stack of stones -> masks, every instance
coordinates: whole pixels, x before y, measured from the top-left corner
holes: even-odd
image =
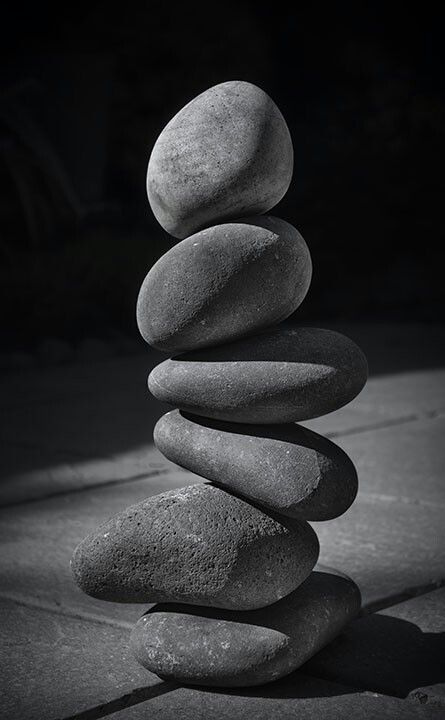
[[[160,418],[154,432],[155,444],[167,458],[210,481],[153,496],[115,516],[78,545],[72,563],[77,582],[86,593],[108,601],[156,603],[137,623],[132,634],[132,646],[140,663],[161,677],[186,683],[225,686],[256,685],[275,680],[300,666],[334,637],[360,608],[360,593],[353,582],[339,572],[315,566],[319,551],[318,538],[308,522],[334,519],[348,509],[357,493],[357,476],[352,462],[337,445],[295,423],[339,409],[359,393],[367,378],[367,361],[352,340],[329,330],[279,325],[297,309],[308,291],[312,269],[308,247],[297,230],[283,220],[265,214],[285,195],[293,172],[293,150],[288,128],[278,108],[262,90],[246,82],[224,82],[198,96],[172,119],[155,143],[148,167],[148,195],[153,212],[164,229],[181,240],[154,265],[143,282],[137,304],[138,325],[144,338],[154,347],[175,355],[152,370],[148,384],[155,397],[177,408]]]

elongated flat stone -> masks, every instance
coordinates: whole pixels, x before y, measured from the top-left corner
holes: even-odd
[[[287,327],[272,330],[219,347],[196,351],[167,360],[154,368],[149,377],[149,389],[156,398],[190,413],[217,419],[246,423],[283,423],[310,419],[336,410],[351,401],[361,390],[367,380],[367,364],[364,355],[352,340],[334,331],[302,327],[298,328]]]
[[[229,341],[256,331],[285,319],[301,304],[309,287],[312,271],[311,259],[306,243],[296,229],[279,218],[256,216],[245,221],[214,226],[190,236],[164,254],[150,270],[143,282],[137,302],[137,320],[140,332],[148,343],[161,350],[174,353]]]
[[[147,193],[154,215],[165,230],[176,237],[183,238],[204,227],[235,218],[267,212],[279,202],[289,187],[293,169],[293,150],[289,131],[281,112],[265,92],[251,83],[240,81],[229,81],[210,88],[189,102],[166,126],[156,141],[149,160],[147,175]]]
[[[181,602],[243,610],[261,607],[277,601],[301,584],[314,566],[318,555],[318,541],[310,526],[303,521],[275,518],[210,484],[199,484],[161,494],[126,509],[101,526],[81,543],[75,551],[72,562],[75,579],[83,591],[97,598],[118,602]]]
[[[186,415],[174,409],[159,420],[154,431],[154,440],[159,450],[170,460],[194,472],[279,513],[308,520],[328,520],[339,516],[349,508],[357,493],[358,484],[356,471],[352,462],[340,448],[325,438],[295,424],[281,425],[245,425],[224,422]]]
[[[221,686],[243,686],[258,685],[275,680],[295,670],[337,635],[346,623],[356,615],[360,607],[360,594],[358,588],[349,578],[328,570],[324,572],[313,572],[299,588],[278,602],[264,609],[241,613],[177,605],[157,605],[140,619],[132,633],[131,643],[136,656],[141,664],[164,679],[173,679],[180,682]]]

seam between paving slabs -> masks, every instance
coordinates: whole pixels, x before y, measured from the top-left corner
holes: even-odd
[[[0,600],[2,600],[18,606],[27,608],[69,618],[128,630],[132,628],[134,623],[107,617],[106,615],[98,615],[80,610],[75,610],[61,604],[54,604],[29,596],[22,595],[18,593],[6,593],[2,592],[0,595]]]
[[[161,681],[155,685],[136,688],[130,692],[116,698],[106,703],[91,707],[74,714],[53,720],[98,720],[137,704],[147,701],[165,693],[181,688],[182,685],[173,681]],[[124,629],[129,630],[135,625],[129,622],[110,620],[85,613],[66,612],[62,607],[56,607],[37,602],[27,601],[16,596],[0,594],[0,598],[16,605],[73,619],[100,624],[110,625]],[[336,680],[335,684],[341,687],[346,687]]]
[[[171,473],[171,468],[165,468],[148,472],[139,473],[126,478],[118,478],[110,480],[87,484],[48,493],[38,496],[16,501],[4,502],[0,505],[0,512],[4,509],[8,509],[12,507],[19,507],[31,503],[35,503],[48,500],[57,497],[94,490],[144,479],[149,479]],[[86,476],[81,478],[86,481]],[[179,467],[177,471],[183,471]]]
[[[148,686],[135,689],[106,703],[91,707],[77,713],[54,720],[97,720],[134,705],[146,702],[162,694],[178,689],[181,685],[172,681],[162,681],[154,686]],[[133,628],[133,623],[109,619],[82,612],[71,612],[61,606],[55,607],[50,605],[46,605],[40,601],[27,600],[16,596],[0,594],[0,598],[20,606],[81,621],[112,626],[127,630]],[[376,611],[384,609],[418,596],[432,592],[445,583],[445,579],[439,583],[417,587],[387,598],[386,601],[374,602],[366,610],[362,609],[359,618]],[[361,688],[355,688],[338,681],[331,680],[328,676],[324,677],[311,673],[307,676],[332,683],[334,683],[340,687],[347,687],[354,690],[360,695],[369,695],[371,691]],[[413,702],[413,698],[408,696],[399,700]],[[381,697],[393,697],[389,694],[381,693]]]
[[[167,683],[163,682],[153,687],[136,689],[103,705],[95,706],[75,714],[66,717],[60,720],[96,720],[110,715],[118,711],[149,700],[166,692],[182,687],[175,683]],[[31,608],[38,611],[47,612],[82,621],[108,625],[125,629],[130,629],[133,624],[84,612],[76,612],[68,607],[60,606],[53,606],[31,597],[1,593],[0,598],[17,605]],[[374,612],[382,610],[418,596],[429,593],[445,585],[445,579],[441,579],[432,584],[407,589],[399,593],[374,601],[369,605],[362,608],[359,617],[363,617]],[[392,419],[349,430],[327,433],[328,437],[335,438],[408,423],[427,418],[433,418],[441,416],[445,411],[441,409]],[[79,492],[85,492],[99,488],[166,474],[171,470],[166,469],[152,472],[139,474],[125,479],[119,479],[48,494],[44,496],[3,506],[8,507],[46,500],[52,497]],[[379,500],[386,501],[401,500],[390,496],[381,496],[370,494],[364,496]],[[406,498],[401,498],[406,502],[417,502]],[[368,694],[364,691],[359,694]]]
[[[0,509],[14,507],[47,500],[56,497],[73,493],[87,492],[104,487],[132,482],[146,478],[167,474],[172,471],[169,467],[151,472],[136,474],[127,478],[117,479],[56,491],[38,497],[12,502],[6,502],[0,505]],[[324,432],[324,436],[332,439],[361,434],[370,431],[406,424],[424,419],[433,419],[438,418],[445,414],[445,410],[443,408],[391,419],[341,431]],[[397,497],[393,496],[380,496],[369,493],[362,493],[367,497],[384,501],[399,501],[416,504],[428,504],[428,502],[408,498],[404,496]],[[27,444],[27,447],[38,449],[43,446],[37,444]],[[179,466],[178,466],[178,471],[188,472]],[[66,463],[71,467],[73,463]],[[13,447],[17,443],[11,443]],[[107,458],[112,462],[113,458]],[[75,470],[75,464],[72,469]]]
[[[81,610],[74,610],[69,605],[55,604],[31,596],[18,593],[8,593],[0,592],[0,599],[20,606],[66,617],[130,630],[135,624],[129,621],[119,620],[103,615],[98,615]],[[357,619],[364,617],[434,591],[445,586],[445,578],[440,578],[428,584],[406,588],[395,594],[385,596],[362,606]],[[140,605],[152,605],[152,602]]]
[[[331,438],[344,437],[363,433],[374,430],[384,429],[389,427],[396,426],[427,419],[434,419],[439,418],[445,414],[445,408],[440,408],[434,410],[424,411],[394,418],[389,418],[385,420],[373,422],[368,425],[363,425],[349,429],[324,433],[325,436]]]
[[[419,498],[412,498],[401,495],[389,495],[378,493],[374,493],[360,490],[360,497],[370,502],[379,503],[401,503],[409,505],[415,505],[428,508],[434,507],[435,508],[445,508],[445,504],[443,503],[430,501]]]

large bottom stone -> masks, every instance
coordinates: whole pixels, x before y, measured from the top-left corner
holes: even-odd
[[[268,607],[248,612],[227,611],[193,606],[160,604],[154,607],[139,620],[132,632],[131,644],[136,657],[141,664],[164,679],[183,683],[216,686],[246,686],[259,685],[273,681],[295,670],[333,639],[358,612],[360,607],[360,592],[352,580],[336,571],[319,566],[299,588],[281,600]]]

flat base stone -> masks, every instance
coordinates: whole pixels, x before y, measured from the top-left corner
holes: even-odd
[[[360,609],[360,594],[356,585],[347,577],[329,569],[313,572],[299,588],[278,602],[265,608],[248,612],[223,611],[201,607],[170,604],[157,605],[140,619],[133,631],[131,641],[135,655],[141,664],[164,679],[190,684],[232,687],[259,685],[273,681],[295,670],[335,637]]]

